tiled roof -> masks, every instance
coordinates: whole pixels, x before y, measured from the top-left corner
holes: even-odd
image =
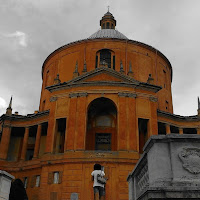
[[[120,39],[124,39],[128,40],[128,38],[124,35],[118,31],[114,29],[102,29],[100,30],[99,30],[90,36],[88,39],[103,38],[113,38]]]

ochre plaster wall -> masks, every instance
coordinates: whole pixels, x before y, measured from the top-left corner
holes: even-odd
[[[118,40],[91,40],[79,42],[67,46],[61,50],[52,54],[45,62],[43,70],[43,84],[42,88],[40,106],[40,110],[47,110],[50,108],[50,104],[49,100],[50,96],[50,92],[44,89],[47,86],[53,85],[57,74],[59,74],[61,82],[65,82],[71,80],[73,77],[73,73],[75,69],[76,62],[78,62],[78,69],[79,75],[83,74],[84,61],[86,61],[87,71],[90,71],[95,69],[96,52],[102,49],[109,49],[115,52],[115,61],[116,65],[115,70],[120,72],[120,62],[122,62],[126,76],[129,70],[130,61],[132,66],[133,74],[134,79],[143,82],[147,82],[150,73],[154,80],[153,84],[164,87],[157,94],[159,103],[158,104],[158,108],[161,110],[173,113],[171,91],[171,78],[172,70],[167,61],[156,52],[149,49],[147,47],[138,45],[131,42],[122,41]],[[168,107],[166,110],[166,100],[168,103]],[[45,106],[42,105],[45,100]],[[165,72],[164,74],[163,69]]]

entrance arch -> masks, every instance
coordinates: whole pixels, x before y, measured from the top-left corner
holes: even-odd
[[[117,149],[117,109],[113,101],[107,98],[102,97],[96,99],[92,101],[88,107],[87,120],[86,144],[86,150],[108,151],[116,151]]]

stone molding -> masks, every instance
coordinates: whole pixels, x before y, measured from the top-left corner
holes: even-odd
[[[50,97],[50,102],[54,102],[57,101],[58,98],[56,97]]]
[[[20,121],[37,119],[41,117],[48,116],[49,114],[49,110],[46,110],[44,111],[32,114],[29,114],[25,116],[21,115],[13,115],[15,114],[11,115],[5,115],[5,114],[0,117],[0,121],[3,120],[9,120],[18,121],[18,120]],[[48,120],[42,120],[45,122]]]
[[[157,110],[158,117],[159,116],[160,116],[164,117],[178,121],[200,121],[200,116],[196,115],[192,116],[183,116],[177,115],[163,111],[159,110]]]
[[[156,97],[149,97],[149,100],[152,102],[158,102],[158,98]]]
[[[125,97],[136,98],[137,96],[137,94],[133,93],[129,93],[119,92],[118,95],[120,97]]]
[[[69,98],[83,97],[87,97],[88,95],[88,93],[87,92],[83,92],[81,93],[71,93],[69,94]]]

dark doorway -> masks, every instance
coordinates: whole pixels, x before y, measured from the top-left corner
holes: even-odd
[[[86,150],[103,150],[108,151],[112,150],[113,151],[117,149],[117,110],[115,105],[112,100],[102,97],[92,101],[88,107],[87,129],[86,140]]]

